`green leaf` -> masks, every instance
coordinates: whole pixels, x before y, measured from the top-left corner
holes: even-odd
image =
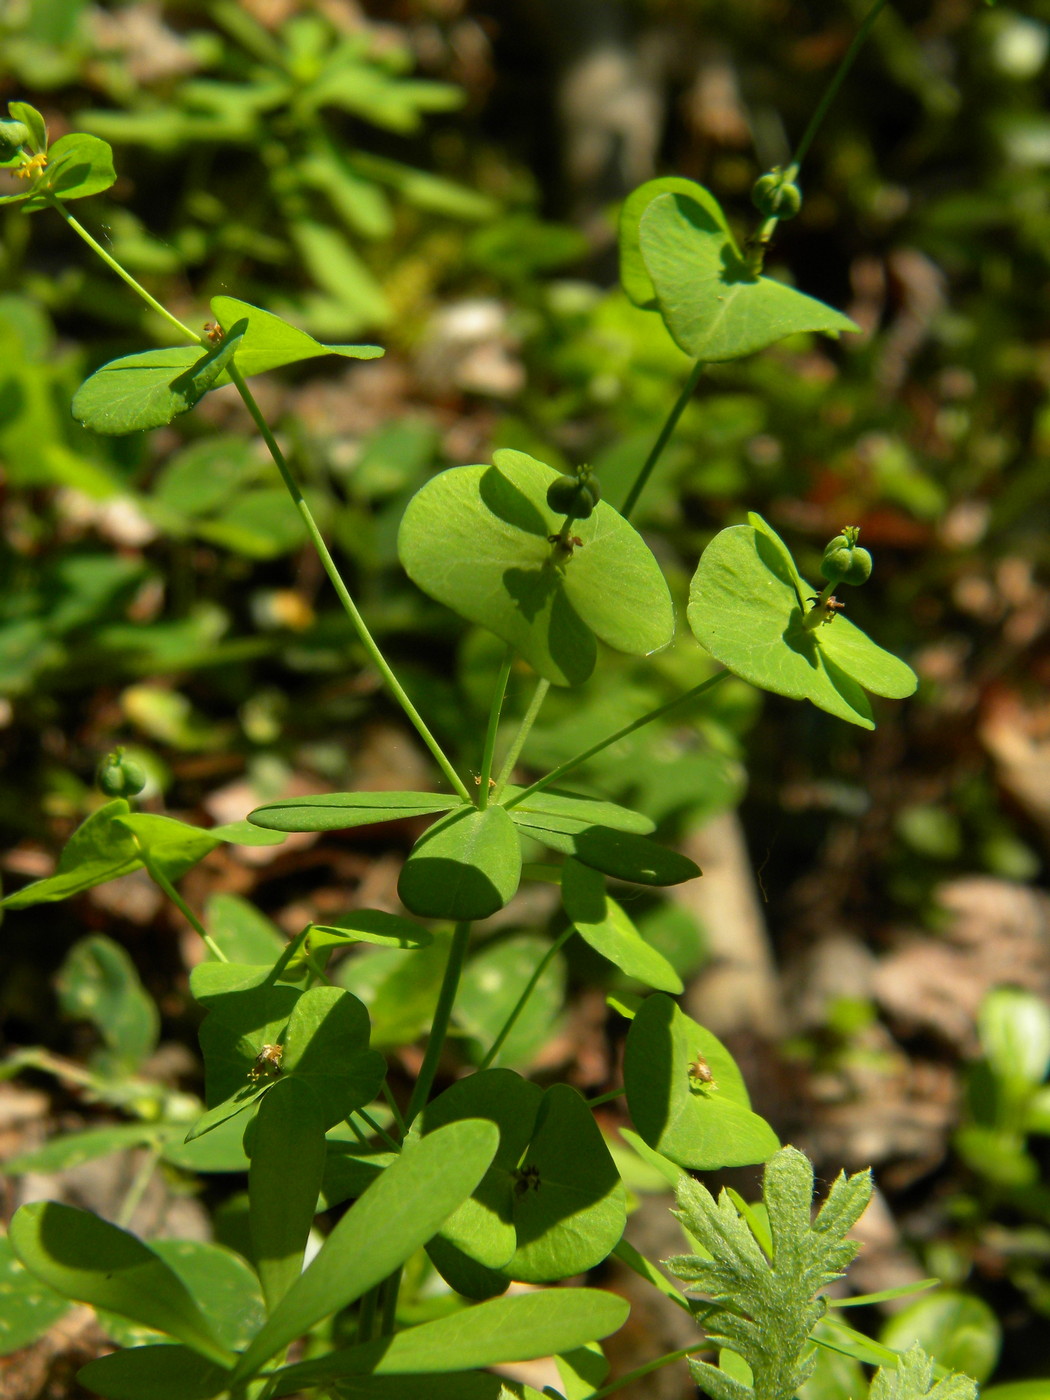
[[[983,1400],[1050,1400],[1050,1377],[1041,1379],[1004,1383],[989,1387],[981,1387],[980,1394]]]
[[[705,550],[692,581],[688,614],[690,627],[699,642],[728,669],[754,685],[797,699],[808,699],[822,709],[867,729],[875,728],[865,689],[897,699],[913,693],[918,681],[909,667],[881,648],[841,615],[810,630],[804,624],[814,592],[802,581],[785,545],[759,516],[750,515],[750,525],[731,527],[720,532]]]
[[[274,924],[245,899],[231,893],[218,893],[209,898],[204,911],[204,922],[212,938],[228,959],[233,963],[272,964],[284,950],[287,941]]]
[[[429,946],[433,941],[433,934],[408,919],[377,909],[358,909],[346,914],[329,924],[311,926],[308,938],[309,947],[315,948],[359,942],[404,949],[415,949]]]
[[[60,855],[55,875],[33,883],[2,900],[2,907],[16,909],[67,898],[138,868],[141,864],[139,853],[130,833],[115,823],[114,817],[128,813],[131,809],[125,800],[117,799],[100,807],[73,833]]]
[[[537,1117],[535,1130],[522,1162],[515,1190],[514,1217],[518,1248],[503,1270],[515,1279],[534,1283],[552,1281],[582,1273],[607,1257],[620,1239],[626,1220],[626,1192],[594,1117],[580,1094],[568,1085],[555,1084],[545,1092]]]
[[[598,872],[570,858],[565,862],[562,872],[562,900],[567,916],[587,943],[627,975],[657,989],[678,994],[684,989],[681,979],[667,960],[645,941],[621,906],[607,895],[604,877]]]
[[[150,1144],[163,1139],[163,1130],[150,1123],[133,1123],[111,1127],[95,1128],[54,1138],[38,1149],[7,1159],[3,1165],[4,1174],[14,1176],[30,1172],[48,1173],[65,1170],[116,1152]]]
[[[323,1319],[347,1306],[387,1277],[439,1230],[447,1217],[472,1193],[491,1161],[498,1145],[498,1134],[492,1124],[469,1120],[447,1125],[406,1148],[341,1219],[307,1269],[291,1287],[239,1363],[234,1376],[239,1380],[255,1373],[267,1360]]]
[[[287,984],[242,986],[208,999],[209,1011],[200,1028],[199,1039],[205,1063],[206,1103],[212,1108],[234,1097],[243,1107],[258,1094],[259,1088],[250,1077],[257,1058],[264,1044],[284,1044],[288,1022],[302,991]],[[216,968],[231,969],[231,977],[236,964],[200,964],[199,970]],[[191,1131],[190,1138],[199,1135],[200,1123]],[[190,988],[196,987],[196,977]]]
[[[26,1269],[16,1256],[7,1237],[0,1235],[0,1356],[5,1356],[28,1345],[46,1332],[70,1307],[68,1299],[53,1291]],[[4,1163],[4,1172],[12,1172],[11,1162]]]
[[[562,1390],[567,1400],[587,1400],[605,1381],[609,1372],[609,1363],[598,1341],[593,1341],[581,1347],[573,1348],[555,1357]]]
[[[812,1221],[813,1165],[791,1146],[778,1151],[765,1168],[763,1194],[773,1242],[773,1258],[769,1260],[725,1190],[716,1202],[704,1186],[684,1176],[678,1187],[679,1220],[712,1257],[685,1256],[663,1261],[672,1274],[684,1281],[689,1291],[703,1293],[715,1301],[703,1321],[711,1345],[727,1349],[747,1363],[754,1379],[753,1388],[705,1362],[689,1362],[695,1380],[713,1400],[745,1400],[745,1396],[792,1397],[810,1376],[815,1362],[809,1337],[827,1307],[822,1293],[841,1275],[860,1247],[845,1237],[871,1199],[871,1172],[837,1177],[816,1219]]]
[[[182,872],[191,868],[220,844],[222,839],[212,832],[162,815],[132,813],[115,817],[116,823],[130,831],[151,861],[155,861],[166,869],[177,868]]]
[[[59,972],[57,982],[60,1004],[67,1014],[89,1020],[97,1027],[109,1052],[110,1067],[114,1072],[131,1073],[155,1049],[159,1031],[159,1014],[155,1003],[143,987],[133,963],[124,949],[104,935],[94,935],[80,940],[72,947]]]
[[[226,1246],[206,1241],[179,1239],[157,1239],[149,1246],[183,1283],[220,1343],[236,1352],[246,1347],[265,1320],[265,1309],[257,1277],[242,1256]]]
[[[621,283],[627,296],[635,305],[648,310],[657,309],[656,292],[644,262],[640,239],[641,220],[655,198],[663,194],[683,195],[706,211],[713,225],[722,228],[727,238],[729,232],[723,211],[715,198],[704,187],[689,179],[672,176],[650,180],[632,192],[622,206],[619,223],[619,266]]]
[[[690,858],[640,835],[592,825],[573,837],[573,852],[578,861],[617,879],[648,885],[665,886],[684,882],[700,876],[702,871]]]
[[[693,357],[708,362],[732,360],[756,352],[792,334],[813,330],[833,335],[859,329],[847,316],[771,278],[750,276],[744,260],[723,223],[695,199],[681,194],[665,193],[650,201],[640,221],[640,245],[645,268],[651,279],[662,316],[678,346]]]
[[[590,825],[599,825],[621,831],[647,834],[654,830],[655,823],[647,816],[614,803],[550,789],[541,790],[513,806],[508,805],[524,790],[508,784],[503,793],[502,802],[507,805],[514,821],[542,828],[546,817],[578,824],[580,829]]]
[[[219,1343],[184,1285],[167,1264],[132,1235],[87,1212],[53,1202],[37,1202],[22,1207],[12,1219],[10,1237],[15,1252],[23,1264],[57,1292],[75,1300],[128,1317],[182,1341],[220,1366],[231,1364],[233,1355]]]
[[[417,842],[401,870],[397,890],[405,906],[417,916],[461,921],[485,918],[501,909],[517,891],[521,870],[520,842],[513,822],[502,807],[492,806],[483,811],[467,807],[437,821]]]
[[[359,793],[331,793],[281,800],[265,804],[250,812],[247,820],[256,826],[284,832],[340,830],[401,819],[438,814],[462,805],[457,797],[421,792],[363,792]]]
[[[249,1215],[253,1258],[270,1312],[300,1275],[306,1243],[317,1207],[326,1158],[325,1126],[317,1096],[301,1077],[290,1077],[278,1082],[264,1098],[252,1129],[249,1183]]]
[[[668,996],[649,996],[632,1020],[625,1047],[624,1076],[628,1105],[637,1130],[647,1144],[680,1166],[698,1171],[763,1162],[778,1148],[778,1140],[769,1125],[752,1111],[742,1077],[728,1051],[714,1035],[686,1016]],[[700,1054],[713,1076],[707,1083],[690,1072]]]
[[[897,1352],[907,1352],[916,1343],[946,1369],[964,1372],[979,1382],[985,1381],[994,1371],[1001,1350],[1002,1330],[996,1315],[986,1303],[975,1295],[952,1290],[944,1290],[918,1299],[886,1321],[881,1330],[879,1340]]]
[[[230,334],[236,325],[246,321],[246,329],[233,359],[240,373],[246,377],[304,360],[332,354],[355,359],[375,359],[385,354],[381,347],[373,345],[324,345],[274,314],[232,297],[216,296],[211,301],[212,312],[219,324]]]
[[[24,206],[25,212],[50,207],[44,192],[63,200],[87,197],[108,189],[116,180],[112,150],[106,142],[95,136],[73,132],[60,138],[48,149],[48,164],[42,176],[33,187],[32,197]]]
[[[965,1375],[950,1374],[934,1382],[934,1361],[916,1343],[907,1353],[899,1357],[896,1367],[881,1366],[872,1381],[869,1394],[872,1400],[976,1400],[979,1388],[973,1379]]]
[[[297,1000],[289,1018],[284,1040],[282,1070],[285,1077],[296,1077],[311,1087],[317,1099],[326,1129],[355,1109],[371,1101],[379,1091],[386,1069],[382,1055],[368,1049],[369,1027],[368,1013],[359,999],[341,988],[323,985],[306,990]]]
[[[34,107],[23,101],[8,102],[8,109],[11,119],[24,123],[29,133],[29,145],[34,154],[47,152],[47,129],[42,114]]]
[[[276,1395],[290,1394],[290,1389],[322,1384],[343,1376],[365,1371],[374,1375],[446,1373],[467,1368],[519,1362],[567,1351],[617,1331],[628,1318],[629,1304],[617,1295],[594,1289],[567,1288],[492,1300],[405,1330],[379,1342],[335,1352],[316,1361],[303,1363],[280,1373]]]
[[[487,1269],[498,1269],[508,1263],[518,1245],[514,1222],[514,1189],[517,1167],[532,1134],[544,1092],[539,1087],[507,1068],[485,1069],[452,1085],[423,1109],[414,1131],[426,1134],[450,1122],[470,1118],[490,1121],[498,1128],[501,1139],[492,1164],[470,1198],[446,1221],[438,1237]]]
[[[89,1390],[110,1400],[211,1400],[225,1390],[228,1380],[228,1373],[205,1358],[182,1346],[165,1344],[132,1347],[103,1356],[82,1367],[77,1375],[79,1383]]]
[[[494,455],[494,465],[452,468],[433,478],[411,499],[400,526],[397,549],[405,570],[424,592],[507,641],[543,676],[560,685],[578,684],[592,674],[597,654],[595,636],[617,650],[644,656],[671,643],[675,619],[666,580],[644,541],[612,507],[601,501],[588,519],[575,522],[571,532],[583,542],[569,554],[549,539],[565,522],[546,505],[546,489],[557,476],[553,469],[521,452],[504,449]]]
[[[245,327],[239,322],[218,345],[202,354],[199,347],[176,348],[148,351],[114,360],[100,369],[81,385],[72,400],[73,417],[95,433],[119,435],[166,425],[175,417],[191,409],[208,390],[214,386],[238,347]]]
[[[231,1114],[225,1122],[192,1141],[180,1141],[184,1134],[180,1130],[177,1141],[166,1143],[162,1153],[163,1160],[185,1171],[207,1173],[248,1172],[249,1159],[244,1149],[243,1142],[246,1120]]]

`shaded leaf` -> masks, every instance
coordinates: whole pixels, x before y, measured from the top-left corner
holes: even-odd
[[[645,941],[621,906],[608,896],[602,874],[570,858],[562,868],[562,900],[567,916],[587,943],[626,974],[656,989],[678,994],[683,990],[683,982],[669,962]]]
[[[766,1160],[780,1144],[767,1122],[752,1112],[742,1077],[728,1051],[714,1035],[685,1015],[669,997],[657,994],[645,1000],[632,1021],[625,1046],[624,1076],[628,1105],[639,1135],[656,1151],[682,1167],[699,1170],[746,1165]],[[690,1072],[701,1055],[712,1078],[708,1082]]]
[[[50,207],[44,192],[63,200],[86,197],[107,190],[116,180],[112,151],[109,145],[98,137],[81,133],[72,133],[61,137],[48,149],[48,164],[42,176],[34,185],[31,198],[24,206],[25,212]]]
[[[502,807],[492,806],[483,811],[469,807],[438,820],[417,842],[401,870],[397,892],[408,910],[421,917],[443,918],[457,921],[483,919],[503,908],[517,890],[521,872],[520,842],[513,822]]]
[[[102,367],[80,386],[72,401],[73,416],[88,428],[100,434],[117,435],[164,426],[175,417],[191,409],[208,390],[214,386],[237,348],[245,326],[238,322],[218,345],[202,353],[200,347],[174,348],[144,352],[115,360]]]
[[[211,1400],[225,1389],[229,1378],[226,1371],[188,1348],[176,1345],[147,1345],[124,1349],[91,1361],[78,1371],[78,1381],[87,1389],[110,1400],[202,1400]]]
[[[357,909],[328,924],[312,926],[308,935],[309,947],[314,948],[357,942],[365,942],[382,946],[410,949],[426,947],[433,942],[433,935],[421,926],[405,918],[377,909]]]
[[[670,176],[653,179],[636,188],[626,199],[621,210],[619,222],[619,268],[621,284],[627,296],[635,305],[648,310],[657,309],[656,292],[643,258],[640,237],[641,220],[655,198],[664,194],[681,194],[706,211],[714,226],[722,228],[728,238],[729,232],[722,210],[716,199],[703,186],[683,177]]]
[[[46,1332],[71,1307],[68,1299],[50,1288],[25,1268],[15,1254],[8,1239],[0,1235],[0,1356],[5,1356],[28,1345]],[[11,1163],[5,1163],[4,1172],[12,1171]]]
[[[643,656],[668,645],[674,634],[674,615],[666,580],[640,535],[609,505],[601,501],[587,520],[576,521],[571,530],[583,542],[569,554],[549,539],[565,522],[546,505],[546,490],[558,475],[553,469],[521,452],[504,449],[494,455],[494,465],[452,468],[431,479],[410,501],[397,536],[399,557],[410,577],[424,592],[509,642],[542,676],[560,685],[578,684],[591,674],[597,656],[595,636],[620,651]]]
[[[708,363],[742,358],[799,331],[818,331],[833,335],[859,329],[848,317],[818,301],[768,277],[752,276],[725,225],[709,209],[687,195],[666,192],[649,203],[640,221],[640,246],[645,268],[653,284],[659,309],[676,343],[687,353]]]

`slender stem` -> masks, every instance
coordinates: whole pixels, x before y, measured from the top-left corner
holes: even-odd
[[[357,1339],[359,1344],[368,1342],[372,1338],[381,1284],[372,1287],[362,1296],[359,1310]]]
[[[298,484],[276,440],[235,363],[231,360],[227,367],[229,374],[267,446],[318,555],[323,567],[367,654],[433,756],[453,788],[466,802],[471,800],[469,792],[404,690],[371,634],[344,582]]]
[[[693,366],[683,389],[662,427],[652,448],[621,508],[620,513],[626,520],[629,516],[667,444],[685,408],[692,397],[701,374],[705,366],[705,362],[698,360]]]
[[[591,1109],[612,1101],[626,1094],[625,1086],[607,1092],[586,1101],[587,1107]]]
[[[511,776],[515,765],[530,731],[534,724],[550,687],[550,681],[540,678],[529,706],[503,763],[493,794],[494,799],[498,800]]]
[[[400,1267],[383,1281],[380,1287],[381,1316],[380,1321],[380,1336],[393,1336],[396,1324],[396,1311],[402,1275],[402,1268]]]
[[[792,163],[795,175],[806,156],[819,127],[880,13],[888,0],[876,0],[861,24],[852,42],[812,116],[796,148]]]
[[[125,1197],[115,1223],[122,1228],[127,1228],[151,1180],[161,1156],[161,1148],[150,1148],[140,1165]]]
[[[201,922],[178,893],[166,876],[150,859],[141,842],[137,842],[143,863],[150,877],[175,905],[200,936],[214,957],[221,962],[229,962],[228,958],[207,932]]]
[[[298,485],[273,435],[235,363],[231,359],[227,370],[266,444],[331,582],[367,653],[456,792],[466,801],[471,801],[469,792],[397,679],[367,627],[342,579]],[[51,203],[70,226],[106,264],[149,305],[191,341],[202,345],[203,339],[169,312],[138,283],[66,210],[60,201],[52,199]]]
[[[535,793],[548,787],[565,775],[603,750],[687,701],[697,698],[731,673],[723,670],[678,697],[651,711],[562,764],[512,798],[504,806],[509,809],[518,805]]]
[[[383,1096],[391,1110],[396,1125],[403,1136],[407,1130],[404,1119],[388,1081],[384,1079],[381,1089]]]
[[[604,1400],[608,1396],[642,1378],[656,1370],[674,1362],[686,1358],[695,1352],[710,1349],[710,1342],[703,1341],[686,1348],[666,1354],[624,1375],[611,1384],[593,1392],[588,1396],[586,1400]]]
[[[345,1121],[363,1146],[369,1146],[369,1138],[360,1127],[355,1120],[355,1116],[352,1111],[346,1118]]]
[[[364,1121],[374,1134],[380,1137],[383,1142],[395,1152],[401,1152],[401,1147],[385,1130],[377,1121],[361,1107],[354,1111]]]
[[[478,1068],[481,1070],[487,1069],[493,1062],[533,992],[546,968],[575,931],[574,927],[570,925],[552,944],[538,964],[515,1005],[504,1023],[493,1044]]]
[[[470,921],[461,921],[455,926],[425,1054],[404,1118],[408,1127],[427,1102],[443,1050],[451,1014],[468,946],[471,926]]]
[[[482,760],[478,806],[480,810],[486,810],[489,800],[489,790],[497,731],[513,660],[513,650],[509,644],[505,648],[504,656],[497,679],[490,710]]]
[[[189,340],[199,344],[204,343],[204,338],[192,330],[180,321],[139,284],[88,232],[66,209],[62,201],[51,196],[49,202],[77,235],[105,262],[108,267],[130,287],[157,313]]]

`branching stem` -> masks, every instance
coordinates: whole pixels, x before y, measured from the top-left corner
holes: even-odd
[[[513,660],[513,650],[509,644],[505,648],[504,655],[494,690],[487,726],[480,776],[480,785],[477,805],[480,810],[485,810],[489,802],[491,776],[497,732]]]
[[[493,795],[494,800],[499,800],[511,776],[527,737],[533,726],[552,683],[542,677],[538,682],[531,701],[517,733],[505,758],[497,780]]]
[[[559,766],[512,798],[504,805],[509,809],[515,807],[537,792],[547,788],[571,771],[610,746],[689,700],[697,698],[731,673],[723,670],[676,698],[642,716]]]

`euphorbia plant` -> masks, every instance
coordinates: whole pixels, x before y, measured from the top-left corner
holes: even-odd
[[[653,840],[648,815],[561,785],[586,759],[732,674],[872,728],[867,692],[904,697],[916,686],[912,671],[840,616],[830,590],[870,568],[852,526],[828,545],[822,591],[803,581],[786,546],[758,515],[719,534],[698,562],[687,615],[694,636],[725,669],[523,786],[514,784],[518,756],[550,686],[576,686],[593,672],[600,644],[642,658],[668,645],[675,631],[674,603],[659,565],[628,517],[705,363],[740,358],[793,333],[850,331],[844,315],[760,273],[771,224],[793,210],[797,165],[763,178],[756,195],[767,216],[755,245],[742,253],[714,196],[691,180],[653,180],[626,201],[621,231],[622,281],[631,299],[657,313],[697,366],[620,510],[605,500],[586,466],[564,475],[521,451],[502,449],[489,464],[454,467],[429,480],[406,507],[397,545],[406,573],[431,596],[505,643],[473,784],[452,763],[375,641],[246,382],[252,375],[317,356],[376,357],[377,346],[326,346],[269,312],[228,295],[212,298],[210,324],[198,335],[147,294],[67,211],[66,201],[105,189],[114,179],[109,148],[95,137],[69,136],[49,147],[40,113],[12,102],[1,160],[26,186],[5,198],[33,211],[51,208],[189,342],[186,347],[143,351],[102,366],[74,396],[73,414],[96,433],[128,433],[165,425],[219,385],[233,382],[258,429],[366,653],[434,758],[444,791],[326,793],[268,802],[239,822],[205,831],[133,808],[137,777],[118,753],[102,769],[107,802],[71,838],[55,875],[6,898],[9,909],[61,898],[143,866],[201,934],[212,957],[194,968],[190,989],[201,1006],[207,1106],[185,1133],[189,1159],[247,1168],[251,1247],[234,1266],[243,1306],[235,1319],[206,1304],[183,1260],[85,1212],[48,1203],[24,1206],[12,1222],[11,1245],[47,1301],[72,1298],[153,1329],[158,1339],[90,1363],[81,1379],[101,1396],[276,1397],[311,1387],[355,1395],[493,1397],[511,1387],[477,1368],[590,1347],[623,1323],[627,1304],[609,1291],[569,1288],[502,1296],[512,1281],[553,1284],[617,1257],[702,1320],[705,1314],[623,1240],[627,1193],[588,1102],[564,1083],[545,1089],[495,1062],[551,955],[574,934],[653,994],[615,1002],[629,1020],[623,1091],[634,1125],[623,1137],[675,1186],[692,1170],[767,1162],[767,1215],[725,1195],[718,1205],[683,1185],[685,1223],[719,1266],[677,1260],[673,1271],[713,1293],[712,1335],[723,1348],[724,1394],[744,1397],[748,1366],[761,1400],[789,1400],[805,1371],[826,1288],[850,1257],[840,1237],[866,1200],[866,1175],[836,1187],[810,1232],[811,1172],[753,1110],[730,1052],[672,1000],[683,986],[673,966],[644,939],[605,882],[665,887],[700,876],[693,861]],[[345,829],[408,817],[434,817],[403,866],[397,890],[413,919],[372,908],[305,929],[274,957],[236,960],[176,891],[180,876],[219,842],[278,843],[286,833]],[[540,962],[476,1072],[433,1094],[473,924],[505,907],[526,877],[558,885],[567,928]],[[327,978],[330,955],[359,941],[413,953],[436,942],[446,949],[441,985],[420,1070],[406,1103],[391,1093],[362,1000]],[[398,1325],[400,1270],[421,1248],[469,1309],[413,1326]],[[495,752],[505,689],[516,658],[536,673],[535,695],[507,751]],[[765,1374],[733,1318],[742,1307],[784,1364]],[[316,1212],[353,1202],[305,1269],[302,1261]],[[794,1260],[787,1286],[748,1288],[763,1249],[777,1272]],[[356,1342],[339,1346],[321,1326],[356,1305]],[[873,1359],[871,1346],[842,1326],[814,1340]],[[522,838],[547,847],[549,863],[523,865]],[[736,1270],[718,1254],[722,1237],[749,1263]],[[311,1356],[289,1361],[287,1348],[310,1335]],[[194,1143],[219,1148],[194,1159]],[[645,1371],[686,1354],[654,1358]]]

